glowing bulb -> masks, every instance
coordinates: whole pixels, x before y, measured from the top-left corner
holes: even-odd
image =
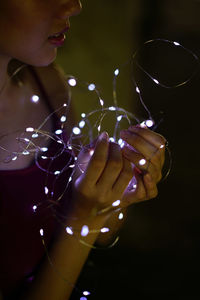
[[[41,150],[43,152],[47,152],[48,150],[48,148],[46,147],[42,147]]]
[[[175,46],[179,46],[181,45],[177,42],[173,42],[173,43]]]
[[[84,291],[83,294],[85,296],[89,296],[90,294],[90,292],[88,291]]]
[[[99,125],[97,129],[98,129],[99,133],[101,130],[101,125]]]
[[[159,81],[157,79],[153,79],[153,81],[157,84],[159,84]]]
[[[25,150],[21,153],[24,155],[29,155],[31,153],[29,151]]]
[[[62,134],[63,131],[60,129],[59,129],[55,131],[55,134],[58,135]]]
[[[36,212],[37,208],[37,206],[35,204],[33,207],[33,211]]]
[[[144,166],[145,165],[147,161],[145,159],[141,159],[139,162],[140,167],[141,166]]]
[[[73,181],[72,180],[72,177],[70,177],[68,181],[69,182]]]
[[[103,228],[99,231],[101,231],[101,233],[106,233],[110,231],[109,228],[105,228],[107,227]]]
[[[70,168],[74,168],[75,166],[75,164],[73,164],[68,167]]]
[[[73,132],[75,135],[79,135],[81,132],[80,128],[76,127],[73,128]]]
[[[146,122],[144,120],[141,124],[140,122],[140,127],[142,128],[146,128],[147,126],[146,127]]]
[[[99,101],[100,101],[101,106],[104,106],[104,102],[101,98]]]
[[[44,232],[43,229],[40,229],[40,235],[43,236],[44,236]]]
[[[88,234],[89,233],[89,229],[87,225],[84,225],[81,230],[81,236],[86,237]]]
[[[122,143],[124,143],[122,139],[120,138],[118,141],[118,143],[121,147]]]
[[[26,132],[34,132],[34,128],[30,127],[28,127],[27,129],[26,127]]]
[[[82,118],[85,118],[86,116],[85,112],[84,114],[83,112],[81,115]]]
[[[77,82],[75,78],[71,78],[68,80],[68,84],[73,87],[76,86]]]
[[[69,235],[73,235],[73,232],[71,228],[70,227],[66,227],[66,231]]]
[[[137,188],[137,184],[134,184],[133,187],[133,189],[136,189]]]
[[[17,156],[15,156],[12,158],[12,162],[13,161],[17,160]]]
[[[33,133],[35,134],[32,134],[32,138],[37,138],[39,135],[37,133]]]
[[[109,140],[111,142],[115,142],[115,139],[112,137],[110,137]]]
[[[146,120],[145,123],[148,128],[151,128],[154,124],[153,120]]]
[[[88,86],[88,90],[90,91],[94,91],[96,88],[95,84],[91,84],[89,85]]]
[[[81,297],[80,300],[87,300],[87,298],[85,297]]]
[[[54,175],[58,175],[62,172],[59,171],[56,171],[55,170]]]
[[[160,149],[163,149],[165,146],[166,145],[162,145],[161,144]]]
[[[49,190],[45,185],[44,191],[45,189],[45,194],[47,195],[49,191]]]
[[[118,76],[119,74],[119,69],[116,69],[114,72],[115,76]]]
[[[60,120],[63,124],[66,120],[67,119],[66,116],[63,115],[60,119]]]
[[[116,108],[112,106],[108,108],[110,109],[108,110],[112,111],[116,111]]]
[[[117,121],[120,122],[122,120],[123,116],[121,115],[117,117]]]
[[[136,91],[139,95],[140,94],[140,90],[139,87],[136,87]]]
[[[45,156],[41,156],[42,159],[47,159],[49,157]]]
[[[85,124],[85,121],[83,119],[81,122],[80,120],[79,126],[80,128],[84,128]]]
[[[93,156],[94,152],[93,148],[92,150],[89,151],[90,156]]]
[[[119,200],[115,201],[112,205],[114,207],[116,207],[120,205],[121,201]]]
[[[63,107],[67,107],[67,104],[65,103],[64,102]]]
[[[122,220],[124,217],[123,213],[120,213],[118,217],[119,220]]]
[[[31,141],[27,138],[24,138],[24,141],[29,142]]]
[[[39,100],[40,99],[38,95],[34,95],[31,97],[31,101],[34,103],[37,103]]]

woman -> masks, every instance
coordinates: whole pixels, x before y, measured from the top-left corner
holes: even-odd
[[[0,5],[0,44],[0,104],[1,156],[0,169],[1,187],[0,191],[1,211],[1,279],[0,288],[4,299],[8,296],[12,299],[62,299],[69,299],[76,282],[90,251],[91,247],[94,243],[105,244],[109,242],[122,224],[118,217],[119,213],[108,209],[115,203],[124,210],[133,203],[153,198],[157,195],[157,184],[161,178],[161,171],[164,163],[165,139],[158,134],[139,126],[132,126],[127,130],[121,132],[121,136],[128,145],[122,149],[116,143],[109,143],[108,133],[102,133],[94,143],[94,152],[91,157],[86,149],[79,154],[76,165],[87,161],[84,173],[79,173],[77,166],[71,186],[71,192],[64,193],[62,206],[68,231],[57,228],[49,213],[48,206],[35,217],[29,206],[44,196],[45,177],[33,160],[33,156],[27,155],[27,151],[18,157],[9,156],[7,152],[14,154],[19,145],[19,132],[26,131],[26,128],[38,128],[45,118],[63,102],[63,95],[67,96],[67,89],[61,72],[52,64],[56,56],[58,47],[62,46],[66,33],[70,27],[69,18],[79,13],[81,9],[80,0],[31,0],[27,1],[19,0],[1,0]],[[22,70],[21,77],[16,80],[10,80],[9,70],[12,59],[25,63],[27,67]],[[55,129],[55,120],[48,119],[42,129],[46,132],[50,132]],[[53,267],[47,258],[39,236],[39,229],[41,234],[44,238]],[[30,95],[36,92],[40,95],[40,100],[37,104],[30,101]],[[134,175],[137,180],[137,189],[130,189],[129,184]],[[39,141],[43,148],[50,144],[47,139]],[[109,228],[109,232],[105,234],[99,233],[102,227]],[[83,229],[94,230],[92,234],[83,233]],[[70,134],[72,122],[66,129],[68,135]],[[75,238],[71,233],[76,229]],[[26,289],[25,284],[32,281]],[[21,294],[17,295],[16,290],[20,290]],[[136,166],[133,171],[132,164]]]

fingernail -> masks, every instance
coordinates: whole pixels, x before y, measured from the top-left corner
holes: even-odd
[[[109,136],[107,132],[102,132],[104,133],[101,133],[99,137],[99,141],[103,141],[103,140],[107,142],[109,141]]]

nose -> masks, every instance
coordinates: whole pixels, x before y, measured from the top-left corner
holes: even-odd
[[[58,17],[61,19],[66,19],[72,16],[78,15],[81,11],[82,9],[82,5],[80,1],[81,0],[64,0],[60,7],[59,14],[58,12]]]

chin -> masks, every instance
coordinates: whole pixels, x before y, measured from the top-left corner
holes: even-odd
[[[57,49],[55,48],[51,50],[53,51],[48,51],[48,54],[47,52],[40,55],[34,55],[34,57],[28,57],[22,60],[25,63],[29,65],[31,65],[35,67],[44,67],[50,65],[52,63],[53,63],[57,56]]]

